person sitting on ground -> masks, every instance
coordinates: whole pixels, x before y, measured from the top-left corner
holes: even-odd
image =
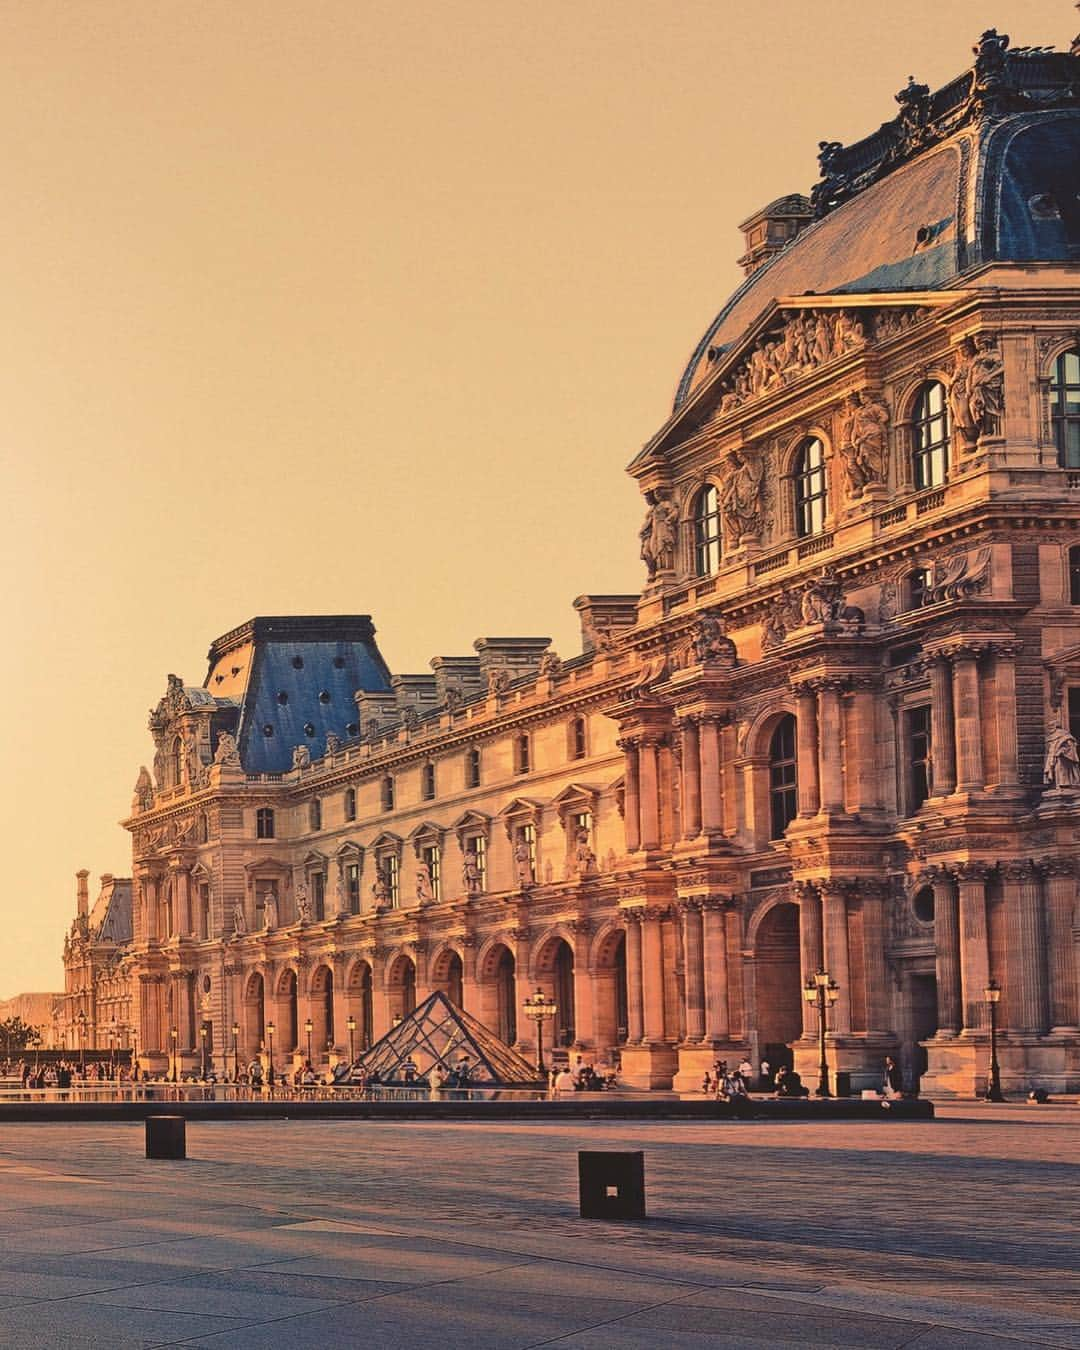
[[[313,1087],[317,1085],[319,1080],[309,1059],[304,1064],[300,1074],[300,1082],[303,1087]]]
[[[565,1066],[559,1072],[556,1077],[554,1087],[557,1094],[571,1093],[575,1091],[577,1086],[573,1075],[569,1068]]]
[[[738,1097],[746,1097],[748,1093],[746,1084],[741,1071],[737,1069],[725,1077],[723,1084],[723,1091],[729,1100]]]
[[[809,1092],[802,1084],[801,1077],[794,1069],[790,1069],[783,1065],[777,1070],[776,1081],[776,1097],[793,1098],[808,1096]]]

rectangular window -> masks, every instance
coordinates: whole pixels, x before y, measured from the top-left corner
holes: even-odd
[[[531,822],[521,827],[519,834],[520,838],[528,848],[533,877],[537,876],[537,845],[536,828]]]
[[[466,756],[465,777],[466,787],[473,788],[480,786],[481,780],[481,755],[478,747],[468,750]]]
[[[482,891],[486,890],[486,839],[482,836],[475,836],[467,842],[467,851],[475,867],[479,881],[479,889]]]
[[[346,866],[345,873],[346,885],[349,913],[357,915],[360,911],[360,867],[358,863],[351,863]]]
[[[422,858],[427,868],[430,880],[432,897],[437,901],[441,900],[441,851],[439,845],[425,846],[422,851]]]
[[[931,711],[929,705],[907,711],[908,783],[908,813],[913,815],[930,796],[929,776],[931,735]]]
[[[322,816],[321,799],[315,798],[309,804],[309,829],[314,832],[322,829]]]
[[[398,858],[396,854],[390,854],[385,858],[384,871],[387,887],[389,904],[393,908],[399,907],[400,899],[400,883]]]
[[[393,811],[395,804],[395,790],[394,779],[388,775],[382,781],[382,788],[381,792],[382,808],[385,811]]]
[[[422,775],[422,796],[424,800],[431,800],[435,798],[436,794],[435,764],[427,763],[423,766]]]
[[[325,917],[325,889],[326,877],[324,872],[314,872],[311,877],[313,914],[316,921],[322,921]]]
[[[587,754],[586,722],[584,718],[574,718],[571,724],[570,733],[570,758],[575,759],[584,759]]]
[[[1070,733],[1080,741],[1080,688],[1069,688],[1068,693],[1068,716]]]
[[[516,737],[515,746],[515,769],[518,774],[524,774],[530,772],[530,739],[527,733]]]
[[[258,839],[272,839],[275,835],[274,811],[270,808],[260,808],[256,814],[256,834]]]
[[[201,934],[204,939],[209,939],[211,935],[211,916],[210,889],[208,884],[202,883],[199,888],[201,923]]]

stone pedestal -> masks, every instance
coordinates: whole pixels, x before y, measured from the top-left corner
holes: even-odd
[[[672,1084],[675,1091],[682,1093],[699,1092],[706,1073],[712,1074],[714,1064],[718,1061],[726,1061],[730,1069],[736,1068],[743,1058],[749,1056],[749,1045],[745,1042],[724,1041],[704,1044],[684,1044],[677,1047],[677,1071]]]
[[[998,1057],[1002,1090],[1007,1097],[1023,1100],[1034,1086],[1044,1088],[1052,1094],[1076,1094],[1080,1089],[1080,1034],[1039,1037],[1008,1033],[999,1038]],[[947,1098],[971,1098],[984,1095],[988,1086],[990,1059],[990,1042],[988,1032],[974,1035],[968,1033],[956,1038],[934,1038],[923,1043],[928,1054],[928,1069],[922,1079],[922,1095]]]
[[[885,1055],[896,1054],[896,1040],[889,1035],[856,1033],[838,1036],[828,1035],[826,1042],[826,1058],[829,1068],[831,1091],[835,1092],[835,1076],[837,1072],[848,1072],[851,1077],[851,1091],[855,1096],[865,1089],[880,1089],[883,1081]],[[818,1081],[820,1051],[816,1037],[811,1040],[799,1040],[793,1048],[795,1069],[800,1074],[804,1086],[814,1095]]]
[[[626,1086],[640,1090],[671,1089],[678,1064],[678,1055],[674,1046],[667,1044],[652,1044],[632,1045],[626,1044],[621,1048],[621,1069],[619,1075],[620,1082]]]

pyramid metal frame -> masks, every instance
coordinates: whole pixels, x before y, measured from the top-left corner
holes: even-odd
[[[380,1039],[360,1058],[368,1074],[376,1073],[383,1083],[405,1083],[403,1066],[410,1057],[416,1066],[417,1078],[426,1079],[436,1063],[441,1062],[447,1070],[453,1069],[464,1054],[470,1056],[471,1086],[484,1087],[535,1086],[539,1080],[535,1068],[477,1019],[452,1003],[443,991],[437,990]]]

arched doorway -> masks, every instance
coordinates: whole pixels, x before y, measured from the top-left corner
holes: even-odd
[[[278,1022],[276,1043],[284,1054],[290,1054],[299,1049],[298,1006],[297,1008],[297,976],[295,970],[287,969],[282,973],[277,990]]]
[[[373,1038],[372,1030],[373,1020],[373,986],[371,965],[364,961],[359,961],[354,964],[350,973],[347,989],[349,1011],[356,1023],[353,1041],[353,1047],[356,1053],[370,1048]]]
[[[504,946],[500,951],[495,969],[497,1035],[508,1045],[513,1045],[517,1039],[516,976],[516,965],[513,953]]]
[[[416,1003],[416,969],[415,964],[410,957],[400,954],[391,965],[387,979],[388,1009],[392,1025],[398,1020],[408,1015],[414,1010]]]
[[[265,990],[263,975],[253,971],[246,984],[243,997],[244,1021],[244,1059],[249,1059],[258,1054],[262,1048],[265,1034]]]
[[[754,948],[754,960],[758,1053],[775,1068],[782,1064],[793,1065],[792,1046],[802,1033],[802,992],[799,932],[799,907],[793,903],[783,902],[773,906],[763,917],[758,928]]]
[[[553,959],[554,995],[558,1005],[555,1017],[557,1045],[570,1046],[575,1039],[574,954],[569,945],[559,938]]]
[[[607,1048],[612,1049],[628,1040],[628,1022],[625,930],[621,924],[611,924],[600,932],[592,949],[590,963],[592,982],[597,1049]]]
[[[435,958],[431,971],[431,984],[433,988],[442,991],[454,1006],[459,1008],[463,1007],[463,965],[461,955],[453,948],[446,948]]]
[[[327,965],[321,965],[312,973],[310,989],[310,1013],[313,1026],[312,1039],[312,1061],[318,1063],[335,1042],[335,1032],[333,1012],[333,972]]]

